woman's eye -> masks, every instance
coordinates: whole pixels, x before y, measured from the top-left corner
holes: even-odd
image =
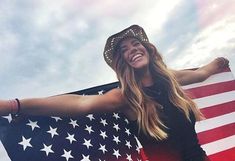
[[[134,45],[135,46],[137,46],[141,44],[139,42],[135,42]]]

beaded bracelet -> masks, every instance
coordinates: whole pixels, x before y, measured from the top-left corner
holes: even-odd
[[[9,100],[9,102],[11,109],[11,114],[16,115],[18,115],[21,109],[21,107],[20,102],[18,98],[11,100]]]

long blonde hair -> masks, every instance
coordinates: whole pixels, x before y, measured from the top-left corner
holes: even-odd
[[[141,82],[141,78],[139,78],[133,68],[128,65],[125,61],[122,54],[118,53],[118,46],[115,51],[114,58],[114,69],[120,82],[121,86],[122,93],[125,97],[126,101],[132,110],[136,113],[137,117],[137,122],[139,127],[145,134],[159,140],[167,139],[168,135],[166,132],[167,127],[160,118],[159,111],[158,109],[161,108],[161,105],[143,91],[143,86]],[[199,110],[196,105],[184,92],[176,80],[174,76],[164,63],[161,56],[154,45],[150,43],[143,43],[142,41],[142,45],[148,50],[150,62],[149,65],[150,71],[152,75],[154,80],[158,79],[164,83],[170,102],[182,111],[190,122],[190,112],[191,110],[197,120],[201,120],[203,117],[202,113]]]

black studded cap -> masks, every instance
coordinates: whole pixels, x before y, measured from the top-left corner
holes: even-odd
[[[128,37],[132,37],[136,38],[142,42],[149,42],[148,38],[143,28],[137,25],[133,25],[111,36],[107,39],[103,54],[105,60],[110,67],[113,68],[113,57],[114,51],[118,42],[123,39]]]

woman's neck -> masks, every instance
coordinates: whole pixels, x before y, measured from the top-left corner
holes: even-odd
[[[154,82],[152,75],[149,70],[147,71],[144,73],[143,72],[142,80],[141,81],[143,86],[146,87],[151,86],[155,83]]]
[[[148,66],[147,66],[143,68],[135,71],[137,75],[138,78],[140,78],[141,82],[144,87],[146,87],[150,86],[154,84],[154,81],[152,75]]]

